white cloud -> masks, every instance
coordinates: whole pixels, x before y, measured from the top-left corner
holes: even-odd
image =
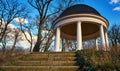
[[[116,7],[112,10],[116,11],[120,11],[120,6]]]
[[[23,47],[23,49],[28,49],[30,47],[30,43],[29,45],[28,41],[24,40],[25,41],[19,41],[16,45],[16,46]]]
[[[6,41],[7,39],[7,43],[6,46],[11,47],[12,47],[12,46],[14,42],[14,38],[13,40],[14,37],[15,32],[16,34],[15,30],[19,30],[19,35],[21,36],[18,36],[18,40],[17,41],[16,46],[23,47],[25,49],[29,48],[30,46],[29,42],[27,41],[24,35],[15,25],[10,23],[9,25],[8,23],[7,30],[7,31],[11,31],[7,34]],[[23,20],[23,21],[25,22],[21,24],[23,24],[29,22],[25,19],[21,18],[15,18],[14,21],[19,23],[19,19]],[[33,38],[33,42],[34,44],[37,40],[37,36],[33,35],[32,34]],[[1,25],[3,29],[5,27],[5,23],[3,19],[2,18],[2,23],[4,24]],[[26,31],[25,33],[28,38],[29,40],[30,38],[30,36],[28,32]],[[0,49],[2,46],[1,41],[0,43]],[[0,21],[1,23],[1,19]],[[0,29],[1,31],[1,27]],[[26,21],[24,21],[24,20],[25,20]]]
[[[9,24],[8,27],[9,28],[13,29],[16,28],[13,24]]]
[[[26,40],[25,36],[21,31],[21,36],[20,36],[22,40],[21,39],[18,43],[18,46],[20,46],[24,48],[25,49],[29,48],[30,47],[30,43]],[[33,45],[37,40],[37,36],[33,35],[32,34]],[[25,33],[27,38],[31,41],[31,38],[28,32],[26,31]]]
[[[25,34],[25,35],[24,35],[21,31],[22,35],[21,33],[21,38],[24,40],[26,40],[25,36],[30,40],[31,38],[30,34],[26,31]],[[37,40],[37,36],[33,35],[32,36],[33,43],[34,42],[38,41]]]
[[[112,0],[108,3],[112,4],[116,4],[120,2],[120,0]]]
[[[13,24],[9,23],[7,27],[7,31],[11,30],[16,29],[16,26]],[[4,29],[5,29],[6,22],[2,19],[1,21],[0,19],[0,22],[2,22],[1,26],[0,31]]]
[[[33,35],[32,38],[33,36],[33,43],[36,43],[37,39],[37,36]]]
[[[23,18],[17,17],[19,18],[15,18],[14,20],[15,22],[23,24],[28,23],[28,20],[27,20]]]

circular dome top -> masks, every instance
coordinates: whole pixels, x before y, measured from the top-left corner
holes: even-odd
[[[87,5],[81,4],[76,4],[78,5],[74,5],[70,7],[69,7],[64,11],[63,12],[59,17],[59,18],[62,17],[73,14],[87,14],[85,13],[90,14],[88,13],[92,14],[95,14],[100,16],[100,14],[93,8]]]

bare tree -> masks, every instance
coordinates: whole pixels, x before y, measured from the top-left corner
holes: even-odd
[[[49,47],[50,47],[50,44],[54,41],[52,39],[54,35],[53,32],[49,32],[46,44],[45,43],[45,48],[44,52],[47,52]]]
[[[52,1],[53,0],[28,0],[28,3],[38,11],[39,15],[39,22],[38,27],[39,25],[38,30],[38,36],[37,41],[34,47],[33,51],[36,52],[37,51],[38,53],[39,49],[39,48],[42,42],[41,40],[42,38],[42,33],[41,35],[42,30],[42,26],[45,22],[48,17],[48,15],[47,15],[50,4]]]
[[[63,53],[64,52],[66,47],[65,46],[65,39],[61,38],[61,40],[62,44],[61,42],[62,48]]]
[[[34,35],[32,33],[33,28],[34,30],[34,26],[37,26],[33,24],[36,23],[32,20],[35,20],[30,17],[29,16],[29,21],[26,25],[25,21],[26,21],[25,17],[23,18],[17,18],[18,20],[17,24],[18,23],[20,27],[20,29],[21,31],[27,41],[29,42],[30,46],[30,51],[29,49],[30,53],[32,51],[33,41],[34,40],[33,37]]]
[[[120,25],[115,24],[115,25],[112,26],[108,32],[108,36],[110,41],[112,44],[112,46],[114,46],[118,44],[120,44]]]
[[[10,54],[14,51],[14,50],[16,46],[16,43],[21,40],[20,37],[20,30],[18,28],[14,28],[11,26],[10,25],[12,24],[9,24],[7,30],[6,29],[6,34],[5,34],[3,39],[1,43],[2,43],[2,46],[3,56],[6,52],[6,48],[8,50],[9,48]]]
[[[9,35],[9,37],[13,37],[10,39],[11,42],[13,42],[13,43],[10,50],[10,54],[12,55],[12,54],[16,48],[16,46],[17,42],[18,42],[22,40],[21,37],[21,32],[18,28],[14,28],[14,30],[12,29],[13,30],[9,33],[13,34],[13,36]],[[12,40],[12,41],[11,41],[11,40]]]
[[[14,19],[15,18],[22,16],[24,16],[26,13],[25,14],[26,10],[25,6],[22,5],[24,4],[19,3],[18,0],[0,0],[0,43],[2,43],[3,55],[6,51],[6,49],[11,48],[12,51],[15,49],[17,41],[18,41],[19,34],[20,33],[16,31],[16,29],[11,30],[9,27],[10,24]],[[14,43],[12,44],[9,46],[8,47],[9,42],[10,42]],[[12,32],[12,36],[11,34]]]
[[[46,30],[47,31],[43,37],[43,41],[45,39],[46,40],[44,48],[44,52],[48,52],[49,48],[51,44],[54,40],[53,39],[54,33],[52,27],[53,26],[48,23],[52,23],[54,18],[56,15],[53,16],[49,17],[46,21],[46,22],[43,26],[43,30]]]
[[[25,7],[21,4],[17,2],[19,1],[15,0],[0,0],[0,17],[1,19],[0,28],[2,28],[1,33],[0,31],[1,36],[0,34],[0,40],[1,42],[6,32],[8,24],[10,24],[11,20],[12,22],[15,17],[19,17],[21,15],[19,14],[24,15],[25,9]],[[4,25],[4,27],[1,26]]]
[[[37,10],[39,14],[39,20],[38,29],[38,33],[37,37],[38,35],[37,41],[35,45],[33,50],[34,52],[38,52],[40,48],[40,46],[42,43],[42,33],[41,35],[42,31],[42,25],[46,23],[47,19],[56,14],[58,14],[55,16],[57,16],[66,8],[78,2],[75,2],[80,0],[28,0],[28,2],[31,6]],[[55,6],[55,4],[53,3],[57,2],[57,6]],[[52,22],[55,18],[51,20]],[[46,52],[46,47],[45,50]]]

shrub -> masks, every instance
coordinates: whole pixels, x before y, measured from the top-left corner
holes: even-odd
[[[117,47],[114,48],[112,47],[111,51],[101,51],[103,50],[97,51],[93,49],[87,49],[79,51],[77,51],[77,55],[78,59],[77,58],[78,64],[81,68],[82,69],[84,69],[86,71],[92,71],[96,70],[97,71],[97,70],[106,71],[111,71],[115,70],[116,71],[120,71],[120,48],[119,47],[115,48]]]
[[[4,71],[1,67],[0,70],[0,71]]]

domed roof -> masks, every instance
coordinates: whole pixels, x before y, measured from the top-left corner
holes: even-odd
[[[87,5],[81,4],[76,4],[78,5],[74,5],[70,7],[69,7],[64,11],[63,12],[59,17],[59,18],[62,17],[73,14],[95,14],[100,16],[100,14],[93,8]]]

